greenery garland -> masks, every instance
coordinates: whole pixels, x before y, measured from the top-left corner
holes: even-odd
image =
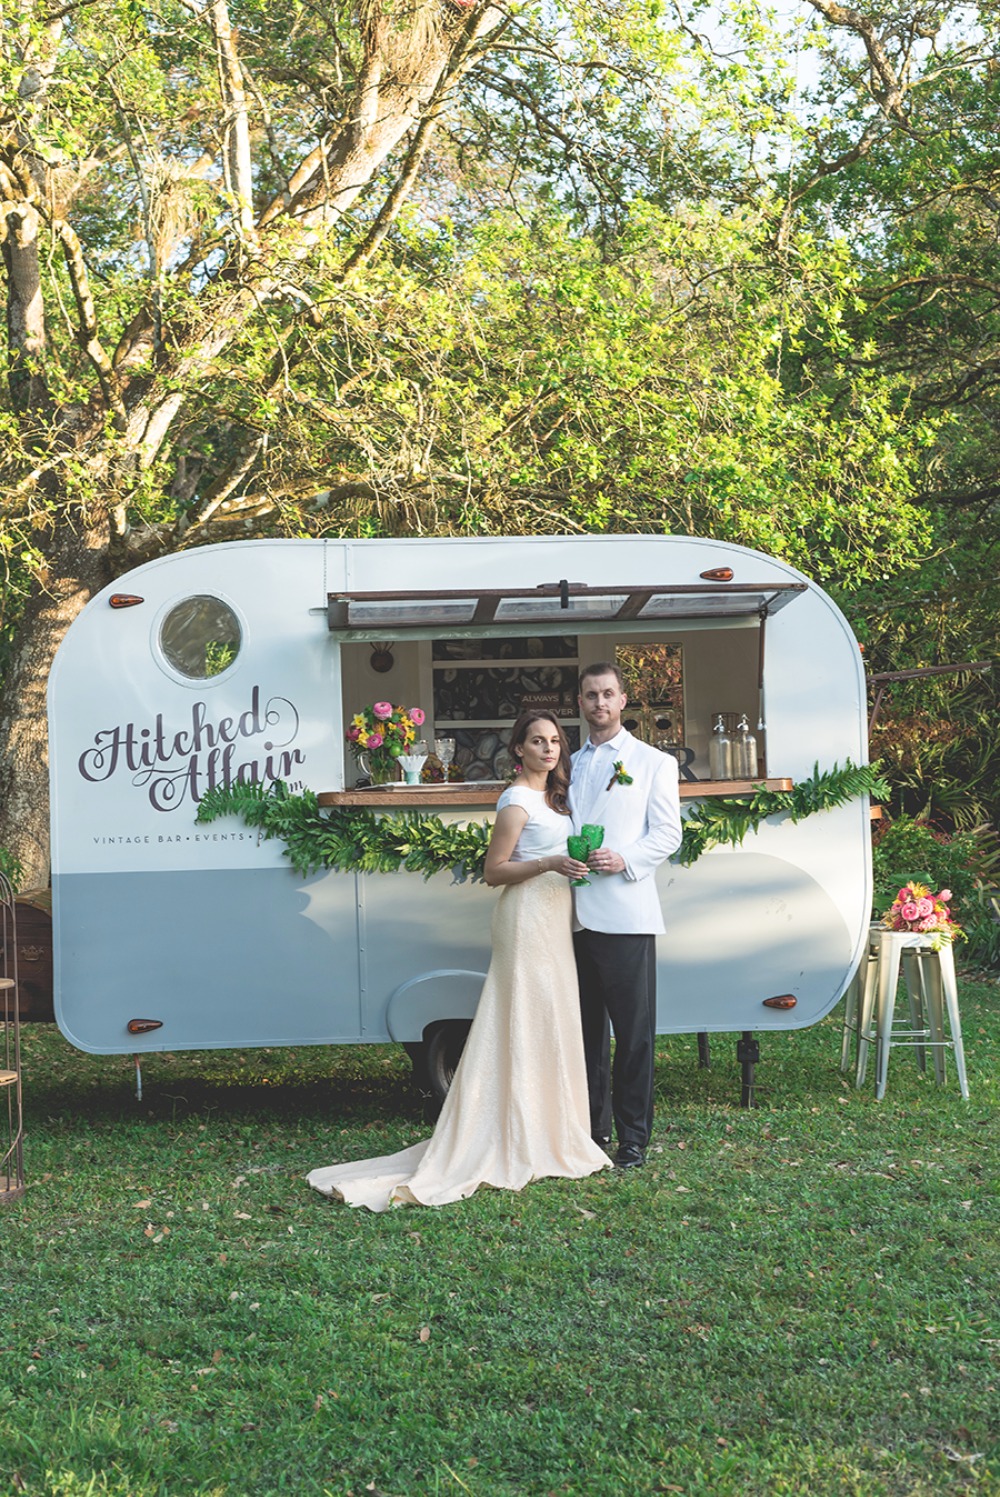
[[[748,797],[708,796],[685,817],[682,843],[676,859],[684,866],[692,864],[710,847],[722,844],[741,845],[748,832],[756,831],[761,821],[768,817],[783,814],[796,823],[817,812],[833,808],[863,795],[885,798],[891,790],[879,773],[877,766],[857,766],[848,759],[843,768],[836,764],[829,770],[821,773],[816,763],[810,777],[794,785],[790,791],[757,789]]]
[[[248,826],[256,827],[264,840],[279,838],[295,870],[304,877],[318,870],[393,872],[402,869],[428,876],[447,870],[459,881],[481,879],[492,828],[489,822],[474,820],[465,825],[445,824],[438,816],[411,810],[388,814],[360,808],[320,808],[314,791],[291,795],[281,781],[267,786],[239,783],[209,791],[201,802],[195,820],[203,825],[229,813],[239,815]],[[675,859],[685,867],[695,862],[708,848],[723,844],[737,846],[768,817],[784,814],[794,823],[863,795],[887,796],[890,791],[875,767],[847,764],[821,773],[817,763],[811,776],[786,792],[759,788],[747,796],[707,796],[684,817],[683,839]]]

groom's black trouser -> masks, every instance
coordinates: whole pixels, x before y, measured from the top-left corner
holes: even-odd
[[[592,1129],[594,1138],[610,1138],[612,1113],[619,1144],[632,1143],[645,1149],[651,1134],[653,1113],[654,1055],[656,1024],[656,985],[655,936],[649,935],[612,934],[583,930],[574,933]],[[615,1034],[614,1064],[610,1067],[609,1018]]]

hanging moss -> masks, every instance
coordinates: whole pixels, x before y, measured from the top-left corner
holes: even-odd
[[[291,795],[280,781],[266,787],[253,783],[214,788],[201,801],[196,820],[203,825],[229,813],[239,815],[247,825],[258,829],[263,840],[280,839],[295,870],[305,876],[322,869],[350,872],[412,872],[427,876],[448,871],[458,880],[481,879],[492,828],[490,822],[475,820],[464,825],[445,823],[436,815],[411,810],[388,814],[359,808],[320,808],[314,791]],[[885,796],[888,792],[876,769],[848,763],[821,773],[817,764],[811,776],[788,791],[759,789],[742,796],[707,796],[685,814],[682,844],[675,858],[687,867],[709,848],[725,844],[737,846],[768,817],[785,815],[795,822],[863,795]]]

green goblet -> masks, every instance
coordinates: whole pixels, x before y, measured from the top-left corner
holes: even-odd
[[[588,844],[589,854],[595,851],[603,844],[604,834],[604,826],[596,824],[586,824],[581,827],[581,833],[585,838]],[[591,870],[596,876],[600,876],[600,870]]]
[[[570,857],[577,861],[585,863],[589,855],[590,847],[587,837],[582,834],[570,834],[567,839],[567,848]],[[590,884],[589,878],[583,877],[571,881],[571,886],[576,887]]]

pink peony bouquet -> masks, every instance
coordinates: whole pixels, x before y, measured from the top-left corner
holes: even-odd
[[[425,722],[425,713],[419,707],[407,708],[387,702],[378,702],[360,710],[352,719],[346,734],[347,741],[352,752],[359,761],[364,756],[363,768],[370,771],[375,780],[389,778],[395,767],[395,760],[408,751],[419,735],[418,731]]]
[[[936,894],[919,882],[912,881],[900,889],[892,907],[882,916],[883,924],[893,931],[927,934],[938,938],[937,944],[947,943],[964,934],[961,928],[953,918],[950,911],[951,889],[944,889]]]

